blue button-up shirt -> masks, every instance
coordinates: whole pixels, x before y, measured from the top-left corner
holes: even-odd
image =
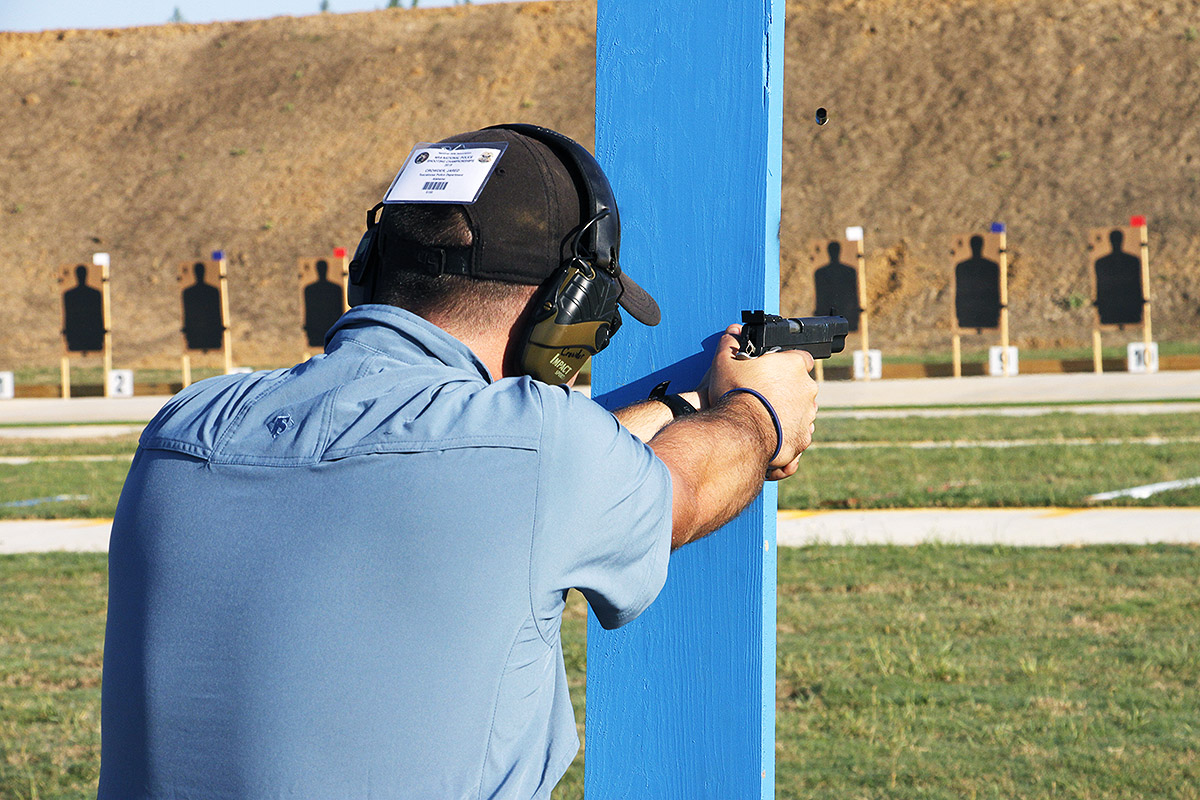
[[[558,636],[565,593],[577,587],[608,628],[629,622],[651,603],[665,581],[671,530],[671,481],[666,466],[604,410],[581,395],[524,378],[495,380],[466,346],[427,321],[397,308],[375,305],[353,309],[332,329],[325,354],[290,369],[205,380],[178,394],[146,428],[118,506],[110,548],[110,594],[104,664],[101,799],[399,798],[546,798],[579,749]]]

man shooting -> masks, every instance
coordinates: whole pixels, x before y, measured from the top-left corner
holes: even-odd
[[[658,323],[658,306],[620,268],[618,209],[591,154],[564,136],[532,126],[506,126],[463,134],[413,152],[369,226],[351,270],[355,306],[327,333],[325,353],[289,369],[209,379],[178,394],[145,429],[117,510],[110,548],[110,594],[104,664],[101,799],[184,798],[547,798],[579,748],[558,635],[566,593],[577,588],[608,629],[629,623],[651,603],[665,582],[670,551],[721,527],[758,495],[764,479],[791,476],[812,435],[816,409],[811,355],[800,350],[737,361],[736,325],[727,330],[698,389],[610,412],[562,384],[618,331],[620,306],[644,324]],[[430,203],[422,193],[443,191],[458,200]]]

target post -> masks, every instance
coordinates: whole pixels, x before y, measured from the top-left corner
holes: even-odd
[[[622,223],[621,262],[660,303],[664,323],[655,329],[628,323],[593,367],[593,394],[612,409],[644,399],[656,384],[669,378],[678,386],[695,386],[706,371],[719,333],[749,308],[778,313],[784,1],[734,5],[716,0],[667,0],[653,4],[600,0],[597,15],[596,150],[619,204]],[[673,553],[666,588],[639,619],[615,631],[604,631],[593,616],[589,619],[585,791],[589,800],[612,798],[774,798],[775,652],[776,557],[775,552],[776,486],[770,483],[746,511],[724,528]]]

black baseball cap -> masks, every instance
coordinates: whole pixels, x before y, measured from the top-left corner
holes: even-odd
[[[598,165],[590,177],[583,175],[559,141],[578,148],[594,164],[589,154],[566,137],[546,129],[518,126],[538,133],[539,138],[503,127],[488,128],[448,137],[442,143],[479,142],[504,142],[508,146],[498,159],[496,167],[474,203],[452,206],[464,212],[472,234],[472,245],[460,248],[425,247],[414,242],[390,239],[388,218],[398,204],[384,204],[380,221],[380,252],[385,268],[468,275],[475,278],[527,285],[540,285],[571,257],[574,236],[594,215],[588,204],[591,197],[604,197],[612,215],[618,214],[611,192]],[[612,243],[612,260],[605,259],[623,289],[618,303],[640,322],[656,326],[662,317],[656,301],[621,270],[618,258],[619,239]]]

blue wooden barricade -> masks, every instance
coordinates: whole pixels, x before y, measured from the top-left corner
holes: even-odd
[[[705,371],[718,332],[739,319],[741,309],[778,309],[784,1],[734,2],[711,0],[599,0],[597,27],[596,152],[611,181],[622,213],[622,265],[659,300],[663,323],[652,330],[630,320],[594,365],[593,392],[610,409],[644,398],[655,383],[671,378],[673,392],[693,388]],[[771,483],[750,508],[724,529],[673,554],[666,588],[652,607],[633,624],[611,633],[588,621],[586,792],[588,799],[739,800],[774,797],[776,566],[775,541],[776,489]]]

